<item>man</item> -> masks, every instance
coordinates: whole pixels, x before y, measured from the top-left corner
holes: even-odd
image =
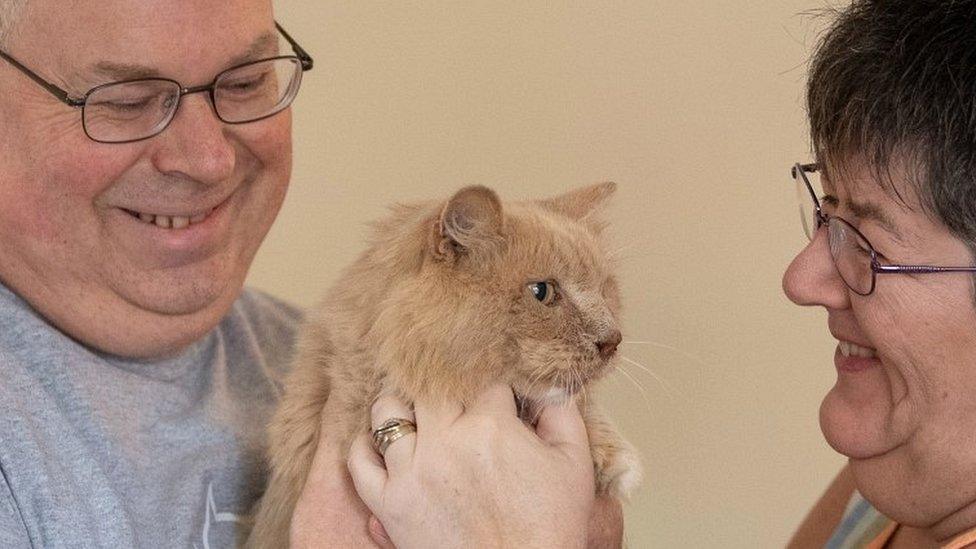
[[[245,535],[244,518],[262,488],[260,433],[276,399],[280,376],[288,360],[299,312],[267,296],[241,290],[249,264],[283,201],[291,170],[291,112],[287,109],[311,61],[293,40],[281,50],[269,0],[104,1],[2,0],[0,11],[0,331],[0,546],[229,546]],[[496,482],[460,507],[436,493],[424,494],[430,517],[467,512],[451,534],[474,545],[532,531],[535,539],[580,544],[593,495],[561,500],[567,486],[592,486],[592,470],[565,468],[552,454],[531,451],[524,459],[497,460]],[[344,467],[324,448],[296,515],[293,540],[330,546],[367,544],[366,510],[353,491]],[[389,512],[395,542],[435,545],[442,533]],[[484,505],[517,481],[536,501],[494,513]],[[554,419],[550,433],[569,433],[568,448],[585,448],[585,435],[574,431],[576,410]],[[501,448],[526,436],[523,428],[494,433]],[[567,472],[562,482],[546,484],[548,470]],[[478,474],[476,462],[447,482]],[[620,537],[618,519],[610,521],[611,539]],[[496,405],[489,414],[506,415],[504,406]],[[597,516],[615,517],[615,505]],[[485,402],[499,403],[497,390]]]

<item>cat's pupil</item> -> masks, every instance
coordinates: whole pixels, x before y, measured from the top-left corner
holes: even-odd
[[[537,300],[541,302],[545,300],[548,294],[548,284],[544,282],[540,282],[538,283],[534,283],[530,286],[533,293]]]

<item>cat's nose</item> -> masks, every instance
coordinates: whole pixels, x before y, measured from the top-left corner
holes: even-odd
[[[601,340],[596,342],[600,355],[606,359],[611,357],[615,353],[618,346],[622,340],[622,335],[620,331],[615,329],[610,332]]]

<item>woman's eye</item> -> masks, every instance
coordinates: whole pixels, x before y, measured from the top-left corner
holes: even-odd
[[[555,286],[553,283],[545,281],[541,281],[528,284],[528,288],[533,296],[540,302],[546,305],[552,304],[555,299],[557,294]]]

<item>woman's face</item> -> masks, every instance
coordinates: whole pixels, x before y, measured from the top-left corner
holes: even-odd
[[[784,275],[783,286],[787,297],[799,305],[817,305],[826,308],[828,330],[839,341],[833,358],[838,380],[821,403],[820,422],[825,438],[834,449],[849,457],[859,490],[884,514],[907,525],[934,527],[976,499],[976,384],[976,316],[972,275],[964,273],[920,274],[878,274],[875,293],[863,297],[849,290],[837,272],[828,247],[826,226],[821,228],[810,243],[795,257]],[[905,205],[874,183],[867,169],[843,179],[823,182],[825,197],[821,202],[826,213],[844,218],[860,230],[878,252],[882,264],[972,265],[974,261],[966,245],[923,212],[913,197]],[[894,181],[903,198],[914,196],[904,181]]]

